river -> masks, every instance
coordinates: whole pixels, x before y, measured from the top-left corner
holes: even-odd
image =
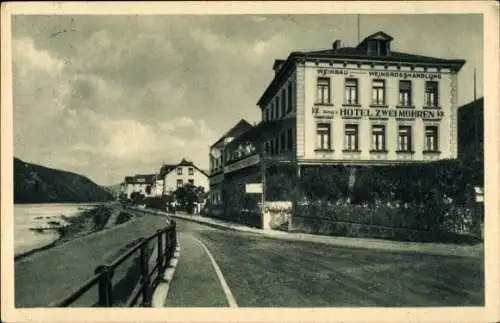
[[[87,209],[101,203],[77,203],[73,204],[67,203],[46,203],[42,204],[14,204],[14,254],[16,255],[27,252],[31,250],[45,246],[55,241],[59,236],[56,230],[47,230],[40,232],[29,230],[33,228],[48,226],[48,221],[56,221],[62,224],[66,223],[60,216],[72,217]]]

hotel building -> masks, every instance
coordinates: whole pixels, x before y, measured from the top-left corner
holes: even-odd
[[[259,100],[258,105],[262,112],[262,122],[292,119],[293,129],[276,128],[276,132],[265,141],[265,153],[272,156],[291,152],[299,165],[334,163],[361,164],[379,164],[430,161],[457,157],[457,74],[466,61],[453,59],[444,59],[391,51],[392,37],[381,31],[367,37],[355,48],[341,46],[339,41],[335,41],[330,49],[308,52],[292,52],[286,60],[277,60],[274,65],[275,76]]]
[[[380,31],[365,38],[355,47],[342,47],[339,40],[334,41],[329,49],[306,52],[292,52],[285,60],[277,59],[273,64],[274,76],[257,103],[262,115],[261,122],[230,141],[224,148],[223,171],[223,181],[229,180],[228,175],[244,172],[243,177],[252,182],[261,180],[245,174],[255,173],[260,177],[260,164],[269,161],[279,161],[290,162],[297,166],[298,172],[304,166],[342,164],[352,166],[423,162],[457,158],[457,76],[465,61],[458,59],[444,59],[394,51],[390,48],[394,38]]]

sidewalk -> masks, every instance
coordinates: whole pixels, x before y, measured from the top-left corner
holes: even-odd
[[[268,237],[286,240],[313,242],[351,248],[358,248],[396,251],[415,252],[438,255],[467,257],[476,258],[482,258],[484,255],[484,244],[472,245],[462,245],[438,243],[426,243],[384,240],[367,238],[341,237],[324,236],[302,233],[292,233],[281,231],[257,229],[238,224],[226,222],[221,220],[197,215],[178,214],[170,214],[173,217],[216,227],[258,234]]]
[[[164,307],[228,307],[228,302],[218,279],[209,257],[199,242],[189,234],[179,233],[179,243],[182,247],[177,267],[164,302]],[[195,281],[196,288],[192,288]]]

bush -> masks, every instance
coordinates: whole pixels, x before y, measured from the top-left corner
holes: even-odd
[[[115,225],[118,225],[124,223],[128,221],[132,218],[132,215],[130,213],[126,212],[120,212],[117,218],[116,217]]]

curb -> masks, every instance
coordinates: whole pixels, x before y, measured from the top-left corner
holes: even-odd
[[[178,243],[175,251],[173,256],[168,265],[163,275],[163,278],[153,292],[152,303],[151,307],[158,308],[165,307],[166,299],[169,291],[170,283],[172,280],[177,266],[181,248],[179,243]]]

